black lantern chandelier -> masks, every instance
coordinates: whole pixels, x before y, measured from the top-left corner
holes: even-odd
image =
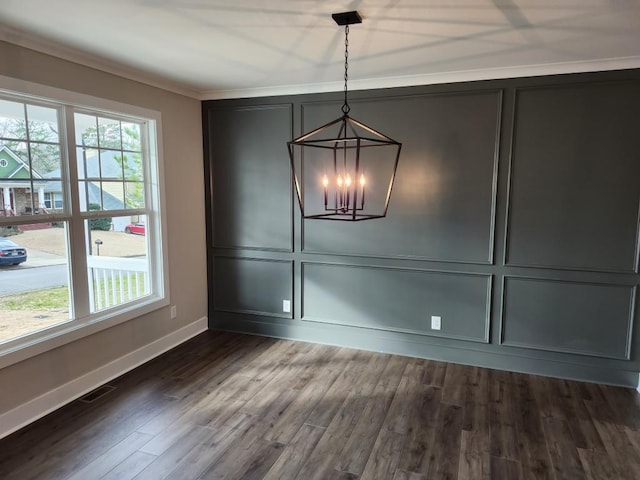
[[[357,11],[331,15],[337,24],[345,27],[344,102],[342,106],[342,116],[289,142],[288,147],[296,191],[303,218],[351,221],[358,221],[386,217],[402,144],[349,116],[350,108],[347,97],[348,67],[349,25],[363,22]]]

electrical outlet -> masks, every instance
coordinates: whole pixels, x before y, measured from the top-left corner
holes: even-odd
[[[434,330],[441,330],[441,316],[431,316],[431,329]]]
[[[177,318],[177,307],[176,305],[172,305],[170,308],[170,317],[172,320]]]
[[[290,300],[283,300],[282,305],[282,311],[285,313],[290,313],[291,311],[291,304]]]

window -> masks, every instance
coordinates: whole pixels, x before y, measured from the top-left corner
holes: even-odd
[[[62,200],[62,196],[61,192],[45,192],[45,198],[44,205],[45,203],[45,208],[50,209],[54,209],[58,210],[62,209],[63,204]]]
[[[163,256],[160,174],[161,165],[156,142],[159,113],[83,96],[82,107],[65,100],[29,96],[0,90],[0,198],[3,203],[0,213],[0,354],[84,328],[90,333],[167,304],[166,293],[166,261]]]

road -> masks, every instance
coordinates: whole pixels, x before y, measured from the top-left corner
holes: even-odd
[[[30,268],[26,268],[21,266],[13,267],[0,267],[0,296],[14,294],[32,290],[37,290],[54,287],[67,285],[68,281],[67,276],[67,264],[62,264]]]

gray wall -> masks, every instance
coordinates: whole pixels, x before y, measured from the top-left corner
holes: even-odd
[[[634,386],[640,370],[640,349],[637,331],[638,227],[640,196],[640,141],[637,118],[640,107],[640,70],[506,80],[352,93],[352,115],[404,144],[387,219],[352,223],[302,220],[293,196],[286,141],[339,115],[340,94],[330,94],[204,102],[203,107],[207,185],[210,327],[386,351],[464,363]],[[431,330],[431,315],[442,317],[442,330]],[[283,299],[293,301],[292,313],[282,312]]]

